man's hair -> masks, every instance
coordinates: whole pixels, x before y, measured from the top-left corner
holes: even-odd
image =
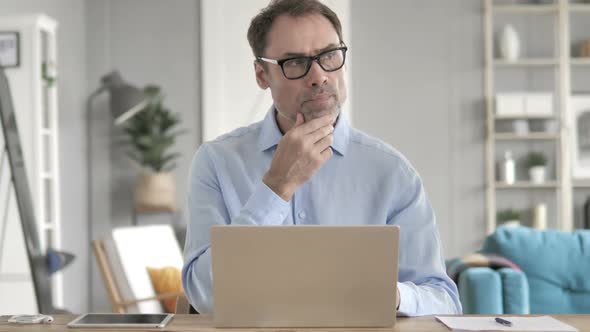
[[[264,8],[252,19],[247,35],[248,40],[255,57],[264,56],[264,52],[267,46],[267,35],[271,28],[275,19],[282,15],[286,15],[294,17],[299,17],[312,14],[318,14],[323,16],[329,20],[338,34],[339,40],[342,43],[342,29],[340,21],[335,12],[318,0],[273,0],[268,6]]]

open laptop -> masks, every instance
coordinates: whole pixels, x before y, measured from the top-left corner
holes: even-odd
[[[237,226],[232,225],[211,227],[214,310],[214,326],[221,327],[389,327],[395,324],[398,264],[399,227],[395,226]]]

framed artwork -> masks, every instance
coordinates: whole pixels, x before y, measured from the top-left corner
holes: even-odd
[[[571,128],[572,164],[572,177],[575,179],[590,179],[590,95],[573,95],[570,100],[570,108],[569,127]]]
[[[8,68],[13,67],[18,67],[20,63],[20,46],[19,33],[14,31],[0,31],[0,67]]]

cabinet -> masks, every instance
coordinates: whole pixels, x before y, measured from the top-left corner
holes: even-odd
[[[590,58],[576,58],[575,47],[578,38],[590,39],[590,31],[583,15],[590,14],[590,3],[564,0],[525,2],[520,1],[484,0],[484,54],[485,58],[484,79],[486,119],[486,142],[485,147],[486,169],[486,229],[488,234],[493,232],[497,225],[496,215],[499,210],[511,208],[527,211],[535,204],[545,204],[548,208],[548,228],[571,230],[580,223],[574,217],[574,202],[578,191],[585,186],[584,182],[572,181],[572,125],[570,121],[570,108],[572,96],[584,86],[590,73]],[[498,167],[506,150],[517,156],[516,163],[522,165],[524,156],[533,151],[545,154],[548,160],[548,179],[542,183],[532,183],[521,167],[514,184],[499,182]],[[496,96],[500,93],[549,93],[553,97],[551,114],[535,115],[522,114],[518,115],[502,116],[496,112]],[[507,24],[512,24],[519,35],[521,53],[517,60],[505,60],[499,55],[498,38],[500,29]],[[552,123],[556,124],[554,130],[543,130],[515,133],[504,129],[518,120],[531,126]],[[525,214],[521,221],[527,226],[532,215]],[[576,74],[586,72],[577,80]]]
[[[11,88],[13,103],[20,135],[26,169],[42,252],[52,248],[60,250],[62,245],[61,230],[60,174],[59,169],[58,131],[57,64],[56,40],[57,22],[48,16],[37,14],[32,15],[0,16],[0,31],[19,32],[19,42],[20,64],[16,67],[5,69]],[[23,308],[27,307],[28,300],[20,293],[19,288],[30,288],[31,279],[24,268],[19,268],[17,273],[9,273],[10,277],[0,278],[0,285],[2,289],[2,297],[23,302]],[[15,243],[13,248],[19,248],[3,261],[2,271],[10,271],[22,262],[26,262],[26,254],[24,244]],[[62,276],[59,271],[52,276],[52,286],[54,305],[63,308],[63,285]],[[7,237],[12,237],[13,241],[22,241],[19,233],[22,226],[10,224],[15,218],[9,218],[10,234],[7,231]],[[7,308],[0,308],[4,312],[13,312],[18,309],[14,305]]]

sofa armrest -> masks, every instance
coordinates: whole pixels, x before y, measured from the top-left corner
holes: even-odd
[[[502,291],[502,285],[499,273],[487,267],[474,267],[464,270],[459,276],[459,280],[458,287],[464,314],[503,314]]]
[[[496,270],[486,267],[473,267],[467,269],[460,274],[458,287],[464,314],[529,314],[529,308],[528,285],[525,274],[522,272],[506,268]]]
[[[522,271],[518,271],[510,268],[502,268],[496,271],[500,274],[502,282],[502,289],[504,312],[506,314],[530,314],[529,293],[529,287],[526,275]]]

